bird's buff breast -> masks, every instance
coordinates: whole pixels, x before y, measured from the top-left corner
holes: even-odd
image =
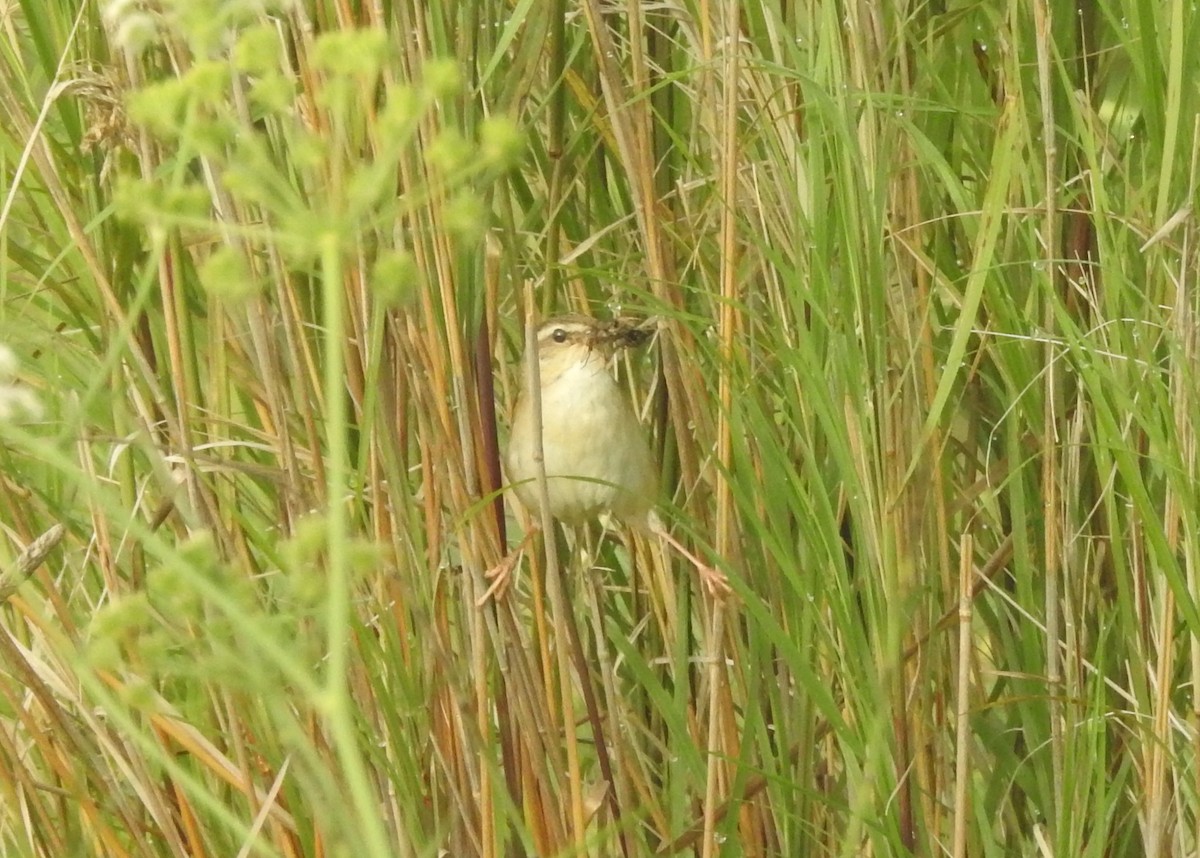
[[[554,378],[542,378],[543,450],[551,513],[562,521],[573,524],[611,510],[618,518],[631,519],[644,514],[654,501],[655,475],[642,429],[619,388],[602,361],[595,358],[564,367]],[[522,503],[531,510],[539,509],[533,453],[532,411],[528,401],[518,405],[508,457],[509,476]]]

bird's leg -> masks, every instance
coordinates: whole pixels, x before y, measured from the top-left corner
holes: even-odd
[[[527,547],[540,528],[534,527],[530,528],[516,548],[507,553],[499,562],[488,569],[484,573],[484,577],[492,583],[476,603],[476,607],[481,607],[493,598],[498,600],[504,597],[511,583],[514,571],[517,567]]]
[[[647,518],[647,525],[650,532],[657,536],[676,550],[694,566],[706,591],[714,600],[723,600],[733,593],[726,575],[720,570],[704,562],[686,548],[668,532],[662,521],[652,512]]]

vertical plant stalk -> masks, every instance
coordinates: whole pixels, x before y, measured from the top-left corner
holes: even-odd
[[[564,176],[564,136],[566,101],[565,8],[565,0],[553,0],[549,5],[549,78],[555,82],[548,110],[547,153],[551,166],[547,205],[549,213],[546,228],[546,267],[542,306],[543,312],[548,312],[558,290],[560,270],[562,201]],[[532,306],[526,306],[526,313],[532,313]]]
[[[606,640],[604,616],[601,608],[600,587],[592,581],[585,580],[587,606],[591,615],[595,639],[596,657],[607,707],[610,743],[606,737],[595,695],[590,684],[587,664],[579,635],[573,635],[571,643],[589,720],[595,741],[597,761],[606,784],[605,802],[609,805],[620,842],[623,855],[627,858],[631,855],[628,833],[621,811],[621,807],[630,806],[626,779],[618,780],[615,773],[621,769],[621,737],[620,722],[624,715],[624,707],[617,688],[614,665]]]
[[[349,678],[350,615],[349,532],[345,499],[347,488],[347,409],[344,385],[344,292],[338,235],[326,234],[321,250],[326,410],[326,454],[328,458],[325,506],[328,574],[326,665],[327,673],[322,696],[323,708],[361,830],[374,855],[388,854],[388,839],[384,832],[373,788],[360,752],[350,697]]]
[[[537,335],[537,318],[528,313],[525,325],[525,383],[530,394],[533,416],[533,460],[536,466],[538,499],[547,565],[546,580],[552,615],[560,697],[562,733],[567,752],[571,823],[574,845],[583,850],[586,832],[578,742],[571,676],[570,639],[561,568],[558,559],[557,543],[551,511],[544,461],[541,388]],[[529,295],[528,305],[532,307],[532,299]]]
[[[722,749],[722,715],[723,707],[722,692],[726,690],[723,650],[725,603],[718,600],[714,605],[708,639],[710,654],[707,661],[709,691],[706,756],[706,780],[702,848],[703,858],[714,858],[717,848],[716,826],[721,817],[718,793],[723,781],[719,760]],[[731,0],[731,6],[737,4]],[[732,751],[729,756],[734,757]]]
[[[891,125],[891,133],[898,134],[896,163],[903,166],[890,191],[895,195],[893,236],[909,252],[896,254],[903,282],[893,291],[897,300],[888,328],[895,332],[893,348],[913,355],[914,369],[911,378],[897,383],[909,385],[910,395],[897,399],[911,404],[904,417],[908,433],[919,429],[920,414],[928,412],[936,387],[939,355],[934,336],[931,307],[930,269],[922,258],[932,230],[922,208],[920,157],[910,135]],[[926,557],[936,558],[936,567],[929,572],[938,578],[938,592],[951,593],[955,587],[951,549],[953,542],[948,503],[948,476],[954,473],[944,452],[946,430],[942,423],[932,426],[926,449],[932,452],[922,464],[923,474],[903,484],[897,504],[910,517],[905,526],[919,542],[915,549]],[[932,692],[936,685],[928,681],[929,665],[940,656],[930,652],[928,659],[910,663],[902,672],[911,692],[908,722],[914,751],[911,762],[917,785],[916,795],[924,827],[937,838],[944,838],[945,806],[939,799],[942,766],[937,748],[944,725],[940,703]],[[897,60],[894,65],[898,91],[904,97],[922,98],[914,76],[920,57],[913,40],[902,37],[896,40]],[[919,609],[912,614],[910,627],[901,637],[914,642],[927,636],[929,615]],[[933,506],[933,515],[912,516],[925,502]],[[897,6],[897,18],[915,23],[909,15],[900,13]],[[908,442],[920,442],[911,433]]]
[[[1173,811],[1173,797],[1167,787],[1167,776],[1172,738],[1171,734],[1172,694],[1174,690],[1175,656],[1174,632],[1176,607],[1174,590],[1164,581],[1160,581],[1159,590],[1163,595],[1158,618],[1158,627],[1153,638],[1158,653],[1154,682],[1154,707],[1151,719],[1152,738],[1149,743],[1149,760],[1145,777],[1146,855],[1167,855],[1173,852],[1166,847],[1168,823]]]
[[[724,40],[722,79],[720,182],[722,208],[721,231],[721,293],[719,331],[717,442],[718,478],[716,482],[716,552],[719,557],[730,557],[734,548],[734,520],[732,490],[726,475],[732,472],[733,445],[730,419],[733,412],[733,376],[736,366],[736,341],[740,325],[736,307],[740,302],[737,278],[737,212],[739,151],[737,133],[739,70],[739,2],[727,0],[724,6]],[[724,606],[718,602],[713,611],[707,640],[709,652],[709,710],[703,852],[704,858],[711,858],[716,847],[715,829],[717,816],[720,756],[737,759],[736,738],[731,732],[726,745],[721,722],[724,669]]]
[[[1064,750],[1061,660],[1059,649],[1060,625],[1061,522],[1059,444],[1057,428],[1059,388],[1055,347],[1049,334],[1054,328],[1054,298],[1052,289],[1044,305],[1043,330],[1047,335],[1044,403],[1045,447],[1042,476],[1045,552],[1046,669],[1049,698],[1053,792],[1056,805],[1052,830],[1057,833],[1063,824],[1063,800]],[[1061,269],[1055,258],[1059,244],[1058,238],[1056,129],[1051,84],[1051,28],[1050,13],[1045,0],[1039,0],[1033,5],[1035,23],[1039,94],[1042,108],[1041,122],[1043,134],[1045,218],[1043,246],[1047,255],[1047,274],[1053,282]]]
[[[1172,586],[1164,581],[1159,588],[1163,595],[1159,618],[1160,626],[1154,641],[1158,654],[1154,707],[1146,779],[1146,855],[1169,854],[1172,850],[1167,846],[1169,821],[1175,812],[1173,795],[1167,784],[1168,772],[1171,768],[1172,739],[1170,725],[1175,666],[1176,597]],[[1155,212],[1156,223],[1166,222],[1180,183],[1172,177],[1180,135],[1184,48],[1184,34],[1188,29],[1184,19],[1184,2],[1169,3],[1171,20],[1167,67],[1167,87],[1164,120],[1164,135]],[[1172,514],[1167,520],[1169,542],[1173,550],[1178,550],[1178,523]],[[1197,667],[1196,659],[1198,655],[1193,634],[1193,667]],[[1182,408],[1177,408],[1176,414],[1190,413]],[[1176,288],[1185,291],[1182,281]],[[1200,829],[1200,819],[1193,823]],[[1189,567],[1189,578],[1195,575]]]
[[[482,464],[482,496],[494,495],[491,505],[497,559],[502,558],[508,550],[496,415],[496,401],[492,368],[493,341],[491,321],[498,286],[500,256],[493,243],[489,242],[484,256],[485,302],[475,340],[474,364],[477,396],[476,401]],[[476,724],[480,736],[488,736],[490,716],[486,702],[488,698],[487,677],[491,677],[495,685],[492,694],[505,783],[511,800],[516,807],[523,806],[523,795],[518,768],[509,689],[503,662],[508,656],[501,647],[502,639],[496,634],[497,657],[502,663],[494,669],[488,669],[484,613],[479,609],[472,618],[472,659],[476,680]],[[486,745],[480,745],[480,807],[486,809],[482,817],[494,817],[490,767],[486,763]],[[485,828],[494,823],[493,819],[482,819],[485,830],[481,834],[485,855],[494,851],[495,839]],[[481,584],[476,576],[469,576],[472,589],[470,603],[474,604],[480,596]],[[494,602],[488,608],[493,628],[498,626],[499,613]]]
[[[1188,279],[1188,272],[1196,270],[1195,261],[1196,257],[1194,227],[1184,233],[1180,258],[1193,262],[1182,265],[1176,292],[1176,334],[1181,343],[1173,381],[1179,406],[1176,410],[1177,422],[1176,437],[1180,439],[1185,481],[1195,486],[1200,478],[1197,474],[1197,427],[1192,419],[1196,412],[1195,369],[1199,364],[1197,318],[1193,305],[1195,284]],[[1193,633],[1189,637],[1190,654],[1191,694],[1192,759],[1200,759],[1200,637]],[[1197,523],[1193,509],[1188,523],[1185,527],[1185,561],[1188,593],[1200,593],[1200,562],[1197,557]],[[1194,149],[1190,166],[1190,186],[1196,188],[1200,151]],[[1200,814],[1194,814],[1192,821],[1193,843],[1200,843]],[[1200,767],[1193,766],[1193,791],[1200,795]],[[1196,118],[1193,137],[1200,131],[1200,118]]]
[[[970,745],[970,663],[972,644],[973,591],[971,576],[973,565],[973,538],[967,533],[961,537],[958,589],[959,595],[958,679],[956,697],[956,748],[953,858],[966,858],[969,816],[968,790]]]
[[[526,316],[524,381],[531,393],[534,416],[534,454],[537,465],[539,501],[543,511],[541,517],[547,566],[544,578],[546,594],[535,579],[533,588],[534,612],[542,671],[548,686],[553,686],[553,673],[546,647],[550,637],[545,626],[544,594],[550,601],[560,684],[566,706],[570,705],[570,671],[564,662],[567,644],[555,532],[548,510],[543,458],[540,383],[536,355],[535,301],[531,286],[526,283],[524,306]],[[564,175],[564,136],[566,103],[565,0],[553,0],[547,6],[549,17],[549,79],[555,83],[548,105],[547,154],[550,163],[545,244],[545,275],[541,305],[542,312],[549,312],[559,291],[561,246],[561,224]],[[579,779],[578,750],[575,742],[573,713],[568,710],[562,713],[562,733],[566,745],[571,795],[571,826],[577,842],[582,842],[584,822],[582,818],[582,789]],[[553,713],[553,702],[547,694],[547,710]],[[536,763],[528,776],[533,778],[537,769]]]
[[[1194,24],[1194,16],[1190,27],[1185,18],[1185,1],[1174,0],[1166,5],[1170,11],[1169,39],[1166,75],[1166,96],[1164,116],[1164,137],[1162,146],[1160,176],[1157,184],[1158,194],[1155,209],[1155,223],[1164,223],[1168,218],[1171,207],[1176,204],[1179,182],[1173,178],[1172,174],[1180,141],[1180,125],[1188,118],[1183,109],[1184,96],[1195,83],[1184,69],[1184,60],[1191,48],[1189,34]]]

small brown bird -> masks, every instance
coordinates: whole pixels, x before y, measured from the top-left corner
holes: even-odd
[[[644,431],[608,366],[616,350],[641,344],[651,336],[647,328],[619,321],[607,323],[575,314],[551,317],[537,328],[537,357],[540,387],[542,448],[550,515],[571,526],[609,513],[634,528],[659,536],[694,564],[709,594],[719,599],[731,592],[725,574],[699,560],[670,535],[654,511],[658,496],[657,471]],[[535,513],[540,508],[535,442],[536,426],[533,397],[529,395],[527,365],[513,415],[506,457],[507,476],[522,505]],[[484,598],[503,590],[520,550],[489,572],[494,581]]]

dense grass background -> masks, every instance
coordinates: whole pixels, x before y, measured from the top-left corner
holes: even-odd
[[[12,855],[1188,855],[1200,850],[1200,672],[1196,188],[1200,15],[1188,2],[700,3],[309,2],[20,0],[0,8],[0,178],[0,525],[0,852]],[[666,508],[676,534],[728,571],[739,596],[725,607],[706,604],[685,564],[640,542],[585,535],[594,564],[563,548],[561,577],[536,549],[509,598],[477,608],[484,576],[526,525],[515,509],[496,517],[495,417],[503,439],[526,315],[563,310],[662,317],[664,334],[622,368],[662,454]],[[46,560],[19,554],[45,532]]]

